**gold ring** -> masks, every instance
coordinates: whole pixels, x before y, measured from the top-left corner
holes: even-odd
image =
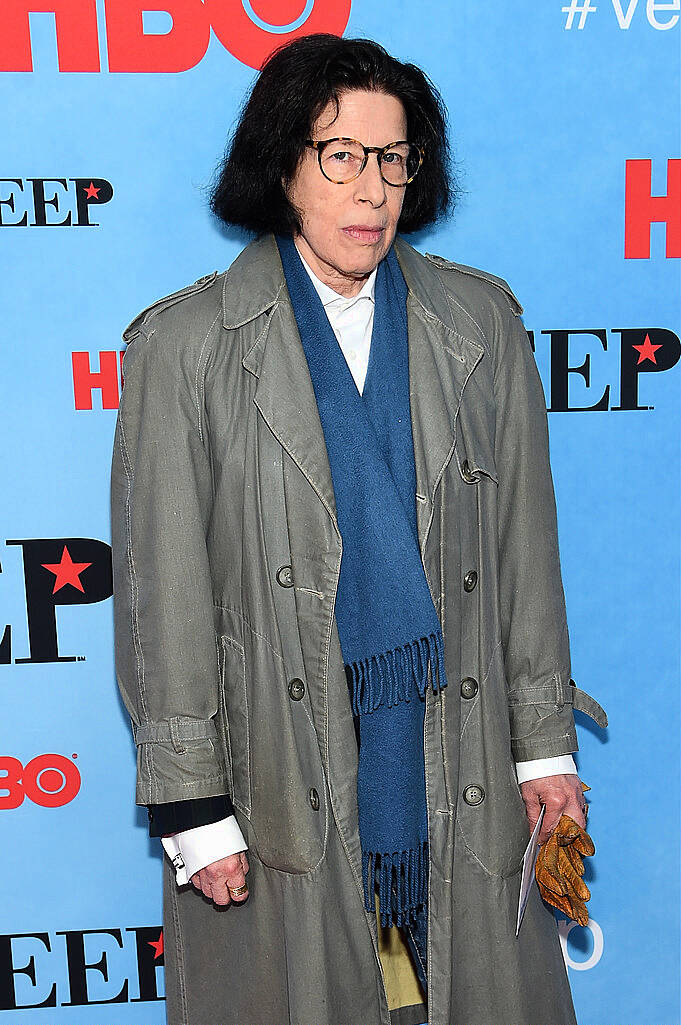
[[[248,888],[247,883],[235,888],[228,887],[231,894],[236,895],[240,895],[246,892]]]

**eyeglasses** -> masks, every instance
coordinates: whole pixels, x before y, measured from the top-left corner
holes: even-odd
[[[370,153],[376,153],[379,167],[383,180],[388,184],[395,187],[403,187],[414,179],[424,159],[424,149],[416,144],[401,140],[390,143],[383,147],[369,147],[352,138],[340,137],[316,141],[306,139],[306,145],[316,150],[321,171],[328,180],[338,184],[345,184],[357,178],[365,168]]]

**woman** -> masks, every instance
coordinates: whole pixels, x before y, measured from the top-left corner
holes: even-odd
[[[533,887],[518,938],[515,933],[522,855],[542,802],[547,806],[540,840],[547,839],[563,812],[585,826],[583,793],[571,755],[577,748],[572,705],[605,719],[601,709],[572,684],[544,398],[516,297],[501,278],[417,252],[401,236],[444,218],[453,204],[445,112],[439,94],[418,67],[398,62],[372,41],[314,34],[279,48],[262,69],[238,123],[211,202],[217,216],[256,235],[225,274],[213,274],[145,310],[130,324],[111,475],[117,673],[138,748],[137,802],[149,806],[151,829],[171,855],[164,867],[164,915],[168,1021],[173,1025],[411,1025],[426,1019],[433,1025],[574,1025],[575,1018],[554,917]],[[388,983],[388,950],[410,959],[420,989],[407,1003]]]

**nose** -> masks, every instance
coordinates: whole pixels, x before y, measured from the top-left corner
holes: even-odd
[[[377,153],[370,153],[366,164],[356,181],[356,199],[369,201],[374,206],[380,206],[386,201],[386,184],[381,175]]]

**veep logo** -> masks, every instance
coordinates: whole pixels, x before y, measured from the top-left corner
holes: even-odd
[[[91,208],[109,203],[113,196],[113,186],[109,181],[99,178],[0,178],[0,227],[85,227],[98,226],[98,222],[91,221]]]
[[[667,191],[665,195],[652,196],[652,161],[644,159],[626,160],[625,185],[625,259],[650,259],[650,225],[655,222],[666,223],[666,258],[681,258],[681,159],[669,159],[667,165]]]
[[[61,807],[73,800],[80,790],[81,778],[78,768],[73,761],[59,754],[49,753],[34,757],[24,767],[19,759],[9,756],[0,756],[0,810],[10,810],[20,807],[25,798],[42,807],[49,808]]]
[[[101,602],[113,594],[113,582],[110,545],[99,540],[88,538],[51,538],[47,539],[21,539],[7,540],[7,545],[18,545],[22,548],[30,656],[14,660],[20,664],[83,661],[83,656],[61,655],[58,650],[56,607],[63,605],[83,605]],[[0,644],[0,664],[10,664],[12,660],[12,634],[10,625],[6,625]]]
[[[640,404],[639,397],[640,382],[647,376],[667,371],[677,364],[681,356],[681,342],[676,334],[665,328],[640,328],[616,329],[610,332],[618,337],[613,344],[606,329],[557,329],[540,331],[549,338],[550,376],[549,383],[550,401],[548,412],[565,411],[649,410],[651,406]],[[98,370],[93,356],[86,351],[72,352],[74,409],[91,411],[93,407],[93,392],[100,393],[101,399],[95,400],[98,409],[117,409],[123,384],[122,363],[125,350],[105,350],[98,353]],[[619,350],[619,405],[611,404],[611,383],[600,384],[592,370],[592,352],[588,351],[582,362],[575,365],[575,349],[591,343],[597,349],[606,352]],[[575,405],[569,398],[570,385],[581,378],[587,391],[599,386],[598,399],[589,405]],[[528,331],[531,341],[535,345],[534,331]]]
[[[621,411],[648,410],[655,407],[640,404],[639,389],[641,380],[651,375],[668,371],[678,363],[681,356],[681,339],[671,331],[663,328],[642,328],[612,329],[610,333],[620,337],[609,347],[609,337],[606,328],[560,329],[544,330],[540,333],[549,337],[549,379],[547,391],[549,412],[588,411]],[[619,351],[619,404],[613,405],[611,399],[611,383],[598,379],[592,368],[592,348],[599,352]],[[597,397],[591,403],[582,405],[570,400],[570,386],[572,382],[580,384],[588,396],[593,391]],[[537,352],[534,332],[528,330],[533,350]],[[581,357],[575,355],[578,348],[587,352]],[[583,362],[574,363],[580,357]]]
[[[103,0],[108,72],[178,73],[193,68],[201,61],[207,50],[212,29],[222,45],[239,61],[258,70],[276,47],[298,36],[323,32],[341,36],[348,23],[351,0]],[[61,72],[100,72],[100,57],[97,0],[3,0],[0,10],[0,71],[33,71],[29,13],[48,12],[55,16],[58,63]],[[146,32],[143,15],[148,12],[163,12],[171,23],[168,31]]]
[[[0,935],[0,1011],[14,1011],[46,1007],[74,1007],[164,1000],[158,988],[163,979],[164,953],[163,931],[159,926],[91,929]],[[13,1025],[18,1025],[19,1019],[13,1017]],[[36,1021],[34,1015],[25,1022]]]

